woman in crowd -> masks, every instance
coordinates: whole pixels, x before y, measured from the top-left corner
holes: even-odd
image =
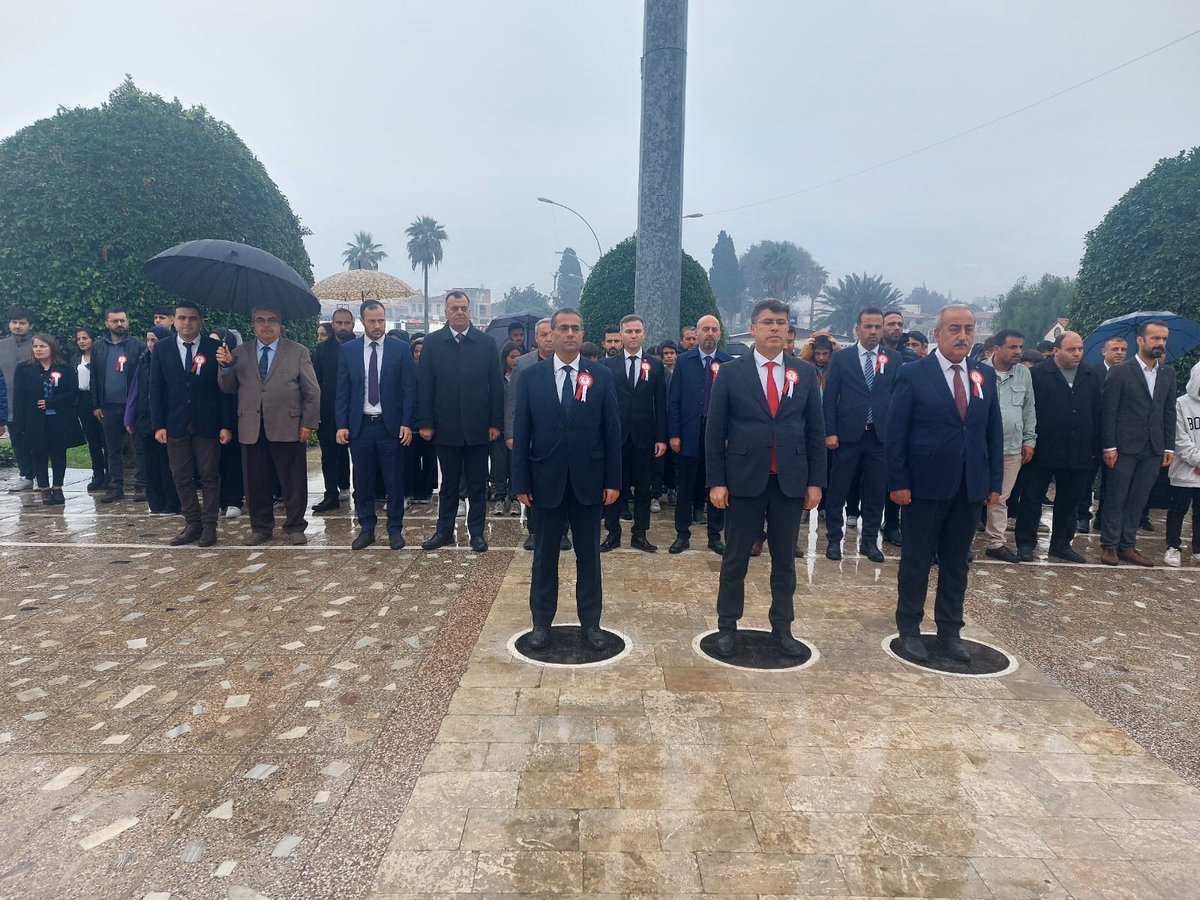
[[[82,444],[84,439],[78,418],[78,383],[75,371],[64,359],[54,338],[46,334],[38,334],[31,340],[32,359],[16,366],[12,393],[12,422],[20,429],[32,457],[37,485],[45,505],[61,505],[66,502],[62,491],[66,470],[66,453],[68,448]],[[50,470],[54,473],[51,483]]]
[[[127,398],[124,420],[124,426],[138,446],[143,460],[146,483],[146,502],[152,515],[180,514],[181,509],[169,465],[167,446],[156,441],[150,414],[150,382],[151,356],[158,342],[171,340],[172,332],[168,327],[152,325],[145,336],[147,351],[139,360]]]
[[[233,441],[220,447],[219,471],[220,475],[220,498],[219,502],[223,517],[236,518],[241,517],[244,504],[244,485],[241,448],[235,432]],[[209,334],[213,340],[225,342],[231,352],[240,344],[240,334],[232,329],[216,328]]]
[[[491,488],[494,504],[492,515],[512,515],[515,498],[510,491],[511,453],[502,435],[491,442]],[[521,346],[513,341],[509,340],[503,343],[499,351],[504,383],[505,404],[509,404],[509,394],[515,387],[512,378],[513,368],[523,352]]]
[[[328,322],[322,322],[318,324],[316,335],[318,344],[322,344],[334,335],[332,324]]]
[[[1177,408],[1175,454],[1169,468],[1169,479],[1171,487],[1171,499],[1166,521],[1166,536],[1167,548],[1164,559],[1164,564],[1177,568],[1181,563],[1182,534],[1184,521],[1190,508],[1192,517],[1191,553],[1193,564],[1200,564],[1200,461],[1200,362],[1191,368],[1185,394],[1176,399]]]
[[[431,501],[433,491],[437,485],[437,470],[436,451],[433,443],[425,441],[414,429],[412,443],[407,449],[405,461],[405,490],[412,503],[423,504]],[[414,334],[410,345],[415,368],[418,364],[423,348],[423,334]]]
[[[108,486],[106,455],[102,425],[93,412],[93,403],[90,390],[92,371],[91,353],[97,334],[92,328],[81,326],[76,330],[75,341],[77,351],[72,355],[71,364],[76,373],[78,385],[78,401],[77,416],[87,443],[92,470],[92,478],[87,487],[88,492],[104,492]]]

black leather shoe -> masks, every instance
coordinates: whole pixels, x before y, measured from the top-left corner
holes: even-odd
[[[436,533],[430,538],[421,544],[422,550],[436,550],[445,546],[451,545],[455,542],[452,534]]]
[[[805,557],[805,550],[803,549],[797,544],[794,548],[794,559],[801,559]]]
[[[788,632],[776,632],[775,639],[779,650],[784,656],[795,657],[804,655],[804,646],[798,641]]]
[[[957,636],[946,636],[938,635],[938,641],[945,653],[953,659],[960,662],[970,662],[971,657],[969,652]]]
[[[110,486],[100,498],[100,503],[111,503],[119,501],[124,498],[124,493],[123,486]]]
[[[531,630],[528,645],[532,650],[542,650],[549,646],[551,635],[551,630],[549,626],[541,625],[534,625]]]
[[[360,534],[352,541],[351,550],[362,550],[374,544],[375,542],[375,536],[374,532],[360,531]]]
[[[389,548],[393,550],[399,550],[405,548],[406,542],[402,532],[398,531],[389,532]]]
[[[1086,534],[1091,533],[1091,520],[1086,518],[1079,518],[1077,521],[1077,533]]]
[[[1035,561],[1035,557],[1033,549],[1029,547],[1018,547],[1017,552],[1018,562],[1031,562]]]
[[[170,546],[180,546],[190,544],[198,541],[202,534],[203,530],[200,525],[188,525],[169,542]]]
[[[735,632],[731,631],[721,631],[718,636],[716,643],[716,651],[720,656],[729,657],[735,653],[736,647]]]
[[[1086,562],[1086,558],[1069,546],[1056,548],[1052,546],[1048,552],[1048,556],[1072,563],[1078,564]]]
[[[657,546],[649,542],[647,538],[643,536],[635,536],[631,538],[630,546],[635,549],[641,550],[647,553],[653,553],[657,551]]]
[[[826,558],[835,561],[839,561],[843,559],[843,555],[839,545],[830,543],[827,547],[825,554]]]
[[[1007,546],[1002,546],[998,548],[989,548],[985,549],[985,556],[989,558],[1009,563],[1018,563],[1023,561],[1020,556]]]
[[[207,525],[202,527],[201,535],[197,543],[199,547],[209,547],[217,544],[217,531],[215,525]]]
[[[603,632],[599,626],[589,626],[583,629],[583,638],[586,645],[591,649],[595,651],[603,650],[605,646],[605,637]]]
[[[572,543],[570,537],[565,530],[560,540],[560,552],[572,551]]]
[[[331,498],[327,497],[323,499],[318,503],[310,507],[314,513],[322,513],[340,508],[340,501],[336,496]]]
[[[888,528],[881,531],[884,542],[900,548],[902,544],[901,530],[897,528]]]
[[[708,546],[713,552],[720,556],[723,556],[726,550],[726,546],[720,537],[714,537],[709,539]]]
[[[881,550],[873,544],[860,544],[859,550],[861,554],[874,563],[884,563],[885,557]]]
[[[690,545],[690,536],[686,535],[679,535],[674,542],[669,546],[669,554],[677,554],[689,549]]]
[[[600,545],[600,552],[608,552],[611,550],[620,546],[620,536],[610,531]]]
[[[1138,530],[1147,533],[1153,533],[1155,530],[1153,525],[1148,516],[1143,516],[1140,521],[1138,528]]]
[[[488,544],[485,538],[478,536],[470,539],[470,546],[471,550],[477,553],[487,552],[488,548]]]
[[[633,518],[632,513],[627,503],[622,509],[620,515],[620,519],[624,521],[632,521]]]
[[[532,533],[529,533],[523,543],[522,548],[526,551],[533,551],[534,547],[534,537]]]
[[[903,653],[910,658],[920,662],[924,662],[928,661],[928,653],[920,636],[910,636],[901,636],[901,648]]]

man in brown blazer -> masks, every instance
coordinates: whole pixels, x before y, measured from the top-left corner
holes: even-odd
[[[242,447],[244,473],[252,532],[245,544],[253,546],[270,540],[274,529],[273,484],[277,477],[287,513],[282,527],[290,544],[305,544],[307,489],[306,443],[319,424],[320,390],[307,347],[281,336],[281,316],[273,309],[258,307],[251,312],[256,341],[243,343],[232,354],[223,343],[217,351],[219,387],[226,393],[237,395],[238,436]]]

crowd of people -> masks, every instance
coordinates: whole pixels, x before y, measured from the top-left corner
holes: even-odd
[[[1160,321],[1142,322],[1133,349],[1120,337],[1104,343],[1102,367],[1082,363],[1083,339],[1070,330],[1030,351],[1022,334],[1007,329],[976,345],[972,310],[955,304],[942,309],[931,337],[905,330],[902,311],[861,309],[848,347],[822,332],[797,343],[787,304],[762,300],[751,314],[752,349],[736,359],[723,349],[720,320],[706,315],[672,339],[648,346],[644,320],[632,313],[588,343],[577,311],[561,310],[531,327],[513,325],[500,343],[471,323],[470,298],[453,290],[446,296],[445,326],[426,335],[387,330],[383,304],[370,300],[319,325],[315,352],[283,335],[279,312],[265,307],[252,311],[253,338],[205,327],[200,309],[187,302],[157,312],[145,332],[134,335],[125,309],[107,309],[102,333],[80,326],[69,359],[52,335],[33,332],[34,314],[16,307],[0,347],[0,423],[9,428],[18,471],[11,491],[39,490],[46,505],[62,505],[67,448],[87,444],[93,472],[87,487],[105,504],[125,499],[125,453],[133,448],[134,498],[154,513],[184,518],[172,545],[217,543],[219,517],[250,516],[249,546],[272,541],[277,523],[288,543],[305,544],[308,513],[326,514],[353,498],[356,551],[374,544],[382,500],[389,548],[403,548],[405,509],[438,498],[435,530],[420,546],[429,551],[455,543],[455,520],[464,516],[470,549],[487,551],[486,516],[525,515],[534,574],[530,597],[535,645],[545,645],[557,604],[558,554],[574,548],[578,564],[577,601],[586,641],[600,645],[600,555],[621,546],[628,520],[630,548],[651,554],[650,517],[672,505],[673,554],[689,550],[692,526],[704,526],[707,548],[722,557],[718,605],[720,652],[733,652],[748,558],[770,551],[773,627],[783,653],[799,652],[790,632],[800,525],[807,516],[823,517],[825,556],[842,560],[848,528],[856,527],[858,554],[878,564],[886,544],[900,549],[897,620],[906,654],[922,659],[919,631],[932,564],[940,566],[934,618],[950,655],[967,655],[957,638],[973,537],[983,531],[985,556],[1008,563],[1033,562],[1044,504],[1052,505],[1048,556],[1072,564],[1086,561],[1072,541],[1097,526],[1103,564],[1155,565],[1136,545],[1160,469],[1169,467],[1166,565],[1181,565],[1183,519],[1193,510],[1192,561],[1200,562],[1195,517],[1200,508],[1200,364],[1178,398],[1174,370],[1163,362],[1170,330]],[[313,434],[320,447],[323,496],[309,511],[307,447]]]

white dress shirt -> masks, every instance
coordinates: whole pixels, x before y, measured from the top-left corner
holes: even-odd
[[[371,351],[373,343],[377,345],[377,358],[378,374],[382,374],[384,347],[384,340],[381,338],[376,341],[372,341],[364,336],[364,350],[363,354],[364,376],[363,414],[372,416],[382,415],[381,394],[380,403],[372,405],[368,400],[369,392],[369,380]]]
[[[767,392],[767,362],[777,363],[772,372],[778,391],[778,395],[781,399],[784,395],[784,386],[785,380],[784,373],[783,356],[782,352],[773,359],[769,359],[761,354],[755,349],[753,353],[761,386],[765,396],[770,396]]]
[[[868,350],[860,342],[855,345],[858,351],[859,365],[860,370],[865,370],[868,359],[873,370],[878,374],[877,361],[881,347],[878,344],[874,350]]]
[[[631,354],[627,351],[623,351],[623,357],[624,376],[627,382],[629,375],[630,359],[635,360],[634,369],[635,374],[634,379],[635,384],[641,377],[640,365],[643,358],[642,353],[635,354]]]
[[[1137,359],[1149,392],[1152,398],[1156,387],[1157,377],[1160,367],[1158,359],[1153,366],[1147,366],[1139,355]]]
[[[947,386],[953,399],[955,391],[954,382],[956,375],[960,378],[967,395],[968,405],[976,390],[970,382],[966,359],[959,363],[952,363],[939,353],[936,349],[933,353],[942,369]],[[961,369],[957,373],[952,370],[952,365],[958,365]],[[982,387],[980,385],[976,399],[982,397]]]
[[[185,367],[187,364],[187,349],[183,338],[176,334],[176,341],[177,347],[181,361]],[[198,336],[191,342],[192,346],[193,361],[198,352],[198,347],[200,340],[200,336]]]
[[[555,354],[554,359],[555,384],[556,386],[557,396],[561,398],[563,386],[563,379],[569,376],[565,370],[566,366],[570,365],[573,369],[569,377],[571,378],[572,393],[574,393],[581,359],[578,355],[572,360],[568,362],[564,362]]]

